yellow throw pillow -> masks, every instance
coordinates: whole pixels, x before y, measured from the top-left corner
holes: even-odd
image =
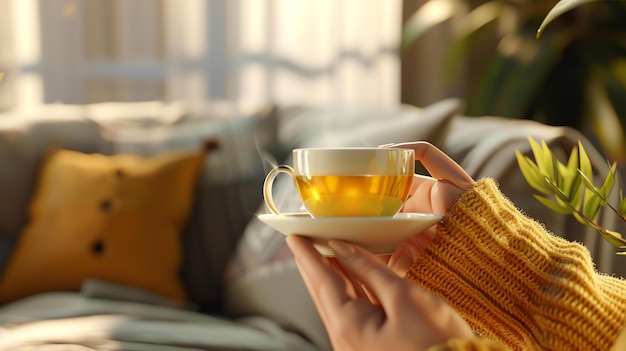
[[[184,290],[178,276],[182,261],[181,233],[191,213],[197,180],[204,160],[205,152],[175,152],[149,158],[127,154],[112,155],[88,154],[66,150],[56,150],[45,158],[29,211],[30,220],[23,231],[0,281],[0,304],[38,293],[50,291],[78,291],[86,278],[97,278],[138,287],[175,300],[185,300]]]

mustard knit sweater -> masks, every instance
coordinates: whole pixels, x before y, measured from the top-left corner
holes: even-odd
[[[626,345],[615,345],[626,319],[626,281],[598,273],[595,269],[588,250],[583,246],[548,233],[541,224],[524,216],[499,190],[493,180],[483,179],[463,195],[438,226],[438,237],[414,263],[406,277],[446,300],[462,315],[480,337],[469,340],[453,340],[432,350],[626,350]]]

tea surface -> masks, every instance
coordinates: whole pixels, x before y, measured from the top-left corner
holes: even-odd
[[[412,183],[413,175],[391,176],[374,175],[360,176],[336,176],[332,175],[312,176],[296,175],[296,185],[306,208],[314,217],[355,217],[378,216],[393,216],[399,211],[407,197]]]

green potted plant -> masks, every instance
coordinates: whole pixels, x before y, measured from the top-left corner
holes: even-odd
[[[454,80],[468,57],[481,57],[482,61],[473,60],[470,88],[466,101],[468,115],[492,115],[531,119],[554,125],[567,125],[583,131],[590,130],[608,157],[620,163],[626,161],[626,101],[623,97],[626,92],[626,2],[618,1],[580,0],[561,1],[551,0],[425,0],[406,22],[403,31],[403,47],[407,48],[430,29],[454,18],[444,62],[442,76],[444,80]],[[542,33],[537,40],[537,28]]]
[[[619,249],[616,254],[626,255],[626,240],[621,233],[602,226],[596,220],[600,208],[604,207],[616,214],[621,221],[626,222],[626,202],[617,172],[617,164],[613,162],[601,184],[597,185],[592,182],[594,172],[589,159],[581,143],[571,151],[567,164],[561,163],[552,153],[544,141],[540,144],[530,137],[529,140],[535,161],[517,151],[516,156],[521,171],[530,186],[539,193],[534,195],[536,199],[555,212],[574,216],[580,223],[592,227],[606,240]],[[537,37],[541,36],[548,25],[561,16],[582,5],[600,0],[561,0],[548,13],[537,30]],[[600,120],[603,113],[614,114],[615,110],[609,108],[610,100],[608,96],[594,95],[596,105],[605,105],[602,109],[596,110]],[[608,92],[600,87],[602,76],[598,70],[590,73],[600,75],[591,81],[590,90]]]
[[[477,42],[496,28],[495,43],[498,48],[485,67],[482,79],[476,82],[475,94],[468,99],[469,113],[479,115],[491,114],[534,119],[549,123],[580,128],[585,121],[590,123],[609,156],[618,161],[626,160],[626,142],[624,136],[626,105],[621,97],[626,93],[626,4],[621,2],[596,0],[525,1],[428,0],[407,21],[403,34],[403,48],[407,47],[429,29],[461,13],[460,23],[454,32],[444,69],[448,78]],[[617,161],[611,164],[608,172],[599,185],[593,183],[594,170],[581,142],[573,149],[566,163],[560,162],[545,143],[529,138],[534,160],[518,151],[516,155],[520,170],[530,186],[537,191],[536,199],[555,212],[575,217],[580,223],[591,227],[611,244],[618,248],[617,254],[626,255],[626,240],[621,233],[602,226],[596,219],[601,207],[607,208],[626,223],[626,203],[617,171]],[[593,2],[595,7],[576,12],[581,6]],[[548,25],[556,28],[546,32]]]

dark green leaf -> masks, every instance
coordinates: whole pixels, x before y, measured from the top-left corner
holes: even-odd
[[[604,82],[599,79],[601,68],[598,67],[590,74],[587,86],[587,95],[586,99],[589,110],[587,112],[587,118],[592,122],[592,126],[595,133],[605,149],[606,149],[608,154],[615,155],[623,154],[623,148],[626,144],[624,132],[619,118],[609,98]]]
[[[486,30],[501,17],[503,6],[501,1],[489,1],[478,6],[463,16],[459,17],[455,32],[453,33],[450,45],[448,46],[443,65],[443,75],[446,80],[450,79],[461,66],[462,62],[467,59],[467,51],[472,49],[488,31]]]
[[[547,76],[551,71],[563,46],[563,35],[551,35],[544,40],[537,41],[528,37],[517,38],[521,43],[514,52],[506,56],[500,55],[494,56],[479,80],[477,86],[472,92],[468,105],[468,114],[473,115],[494,115],[521,118],[528,117],[527,114]],[[505,37],[501,41],[512,39]]]
[[[611,135],[611,139],[599,139],[600,144],[606,152],[609,158],[613,160],[622,160],[626,159],[626,103],[624,96],[626,89],[626,53],[620,54],[613,54],[612,64],[602,66],[600,71],[602,75],[600,78],[605,89],[607,98],[613,112],[610,123],[616,128],[609,134],[606,135]],[[626,50],[626,27],[621,34],[621,40]],[[603,119],[609,117],[600,117]]]

